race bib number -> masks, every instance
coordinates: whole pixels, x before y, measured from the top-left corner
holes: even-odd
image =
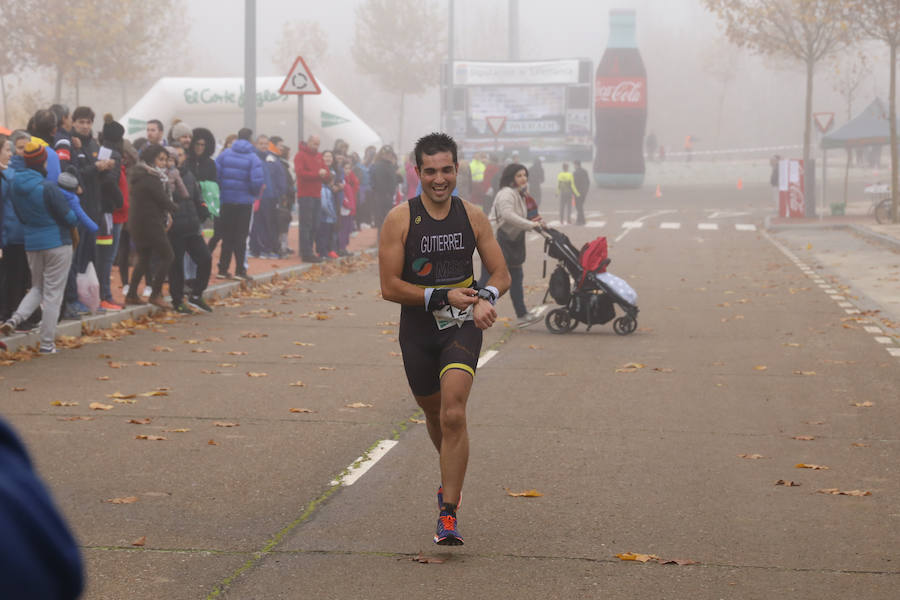
[[[434,317],[439,330],[443,330],[454,326],[461,327],[465,321],[473,319],[471,307],[461,310],[449,305],[438,310],[432,311]]]

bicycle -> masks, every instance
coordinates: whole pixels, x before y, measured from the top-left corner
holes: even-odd
[[[868,214],[873,214],[878,224],[886,224],[891,222],[891,205],[892,201],[890,189],[890,185],[879,183],[865,187],[865,193],[872,196],[872,200],[870,206]]]
[[[886,224],[891,223],[891,210],[892,198],[886,198],[875,204],[873,210],[875,218],[878,224]]]

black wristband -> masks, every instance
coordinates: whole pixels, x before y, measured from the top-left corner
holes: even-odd
[[[434,311],[443,308],[449,304],[448,298],[449,288],[434,288],[429,300],[427,308],[428,311]]]

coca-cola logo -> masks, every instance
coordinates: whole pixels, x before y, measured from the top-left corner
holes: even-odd
[[[621,107],[642,108],[646,106],[646,80],[642,78],[598,78],[596,82],[595,97],[595,106],[600,107]]]

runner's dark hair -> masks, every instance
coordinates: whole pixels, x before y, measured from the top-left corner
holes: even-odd
[[[416,163],[417,167],[421,168],[423,164],[423,154],[431,156],[441,152],[451,152],[453,162],[457,164],[457,146],[455,141],[448,134],[434,132],[422,137],[417,140],[414,151]]]

